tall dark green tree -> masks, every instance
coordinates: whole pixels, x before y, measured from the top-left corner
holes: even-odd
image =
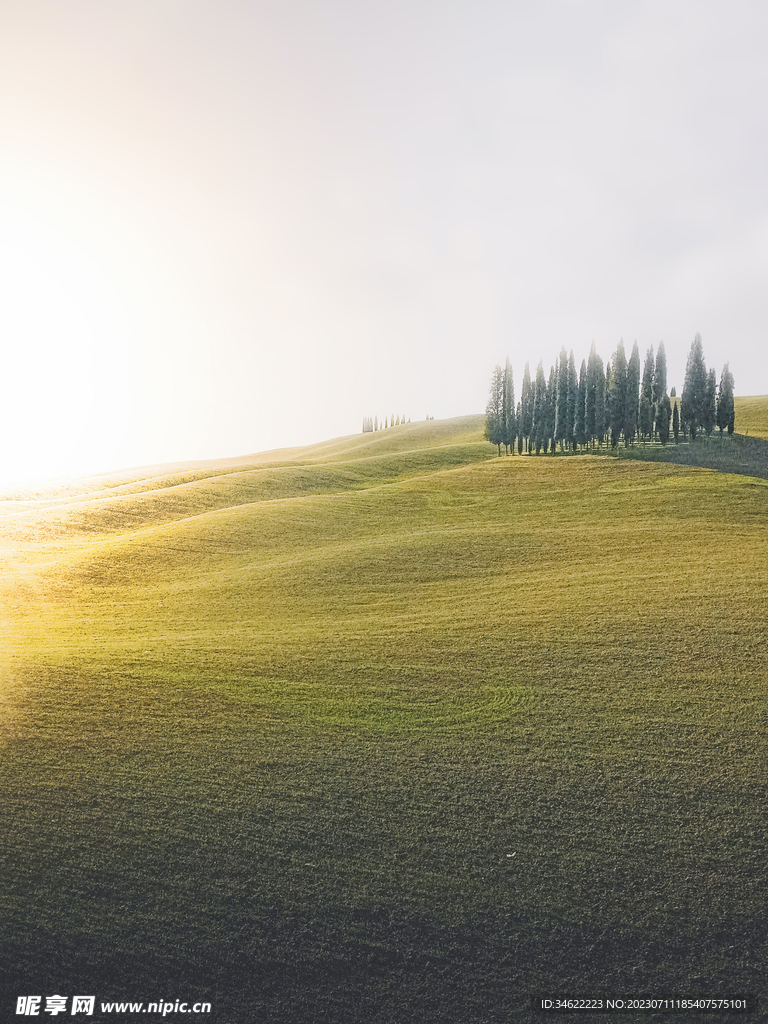
[[[554,439],[563,447],[566,441],[568,432],[568,356],[564,347],[562,347],[559,357],[557,376]]]
[[[605,376],[602,358],[597,354],[594,370],[594,381],[595,393],[594,397],[595,413],[595,437],[601,447],[605,434],[605,403],[606,399],[605,384]]]
[[[492,444],[497,445],[500,457],[503,440],[503,412],[504,390],[504,370],[497,364],[493,372],[488,401],[486,408],[485,437]]]
[[[667,392],[667,366],[665,349],[663,341],[660,341],[656,356],[653,384],[653,396],[652,400],[655,407]]]
[[[652,407],[648,399],[642,393],[639,401],[638,420],[638,428],[640,437],[644,441],[652,436],[654,419]]]
[[[532,432],[531,436],[536,452],[540,453],[546,435],[547,423],[547,384],[541,360],[537,367],[534,385],[533,416]]]
[[[602,439],[603,431],[605,392],[605,380],[602,361],[596,352],[594,341],[592,343],[586,369],[585,420],[584,432],[589,443]]]
[[[509,359],[507,357],[504,372],[503,408],[502,412],[503,430],[503,443],[508,451],[510,445],[514,452],[514,444],[517,430],[514,394],[513,374]]]
[[[583,445],[586,441],[585,411],[586,407],[587,383],[587,370],[586,361],[582,359],[579,375],[579,379],[574,422],[574,441],[577,446]]]
[[[554,364],[550,370],[547,387],[546,428],[546,436],[544,448],[545,452],[548,450],[547,441],[549,442],[549,449],[554,451],[555,443],[554,437],[555,432],[557,397],[557,374]]]
[[[644,363],[640,393],[639,416],[639,427],[640,435],[644,439],[652,434],[654,417],[653,413],[655,401],[654,396],[654,378],[655,366],[653,350],[653,345],[647,351]]]
[[[670,432],[671,402],[668,395],[664,394],[656,405],[656,428],[660,441],[664,446],[668,443]]]
[[[622,338],[620,341],[612,359],[612,373],[613,385],[610,408],[611,446],[616,447],[623,430],[627,389],[627,362]]]
[[[675,401],[672,420],[672,426],[675,443],[678,443],[679,439],[680,429],[679,404],[676,399]]]
[[[574,427],[575,415],[578,398],[578,379],[575,366],[575,362],[573,350],[572,349],[569,356],[568,371],[567,425],[566,428],[566,444],[575,450],[576,444],[575,440]]]
[[[638,345],[635,340],[630,358],[627,365],[627,370],[624,415],[624,437],[625,445],[633,443],[637,431],[638,419],[640,377],[640,361]]]
[[[604,397],[604,416],[602,430],[603,435],[610,437],[611,431],[611,411],[614,400],[613,396],[615,389],[612,366],[610,360],[606,364],[605,374]]]
[[[649,404],[654,404],[654,383],[655,363],[653,349],[652,345],[647,351],[643,367],[641,390],[641,397],[647,398]]]
[[[681,414],[682,422],[690,433],[691,441],[695,441],[697,435],[704,426],[706,415],[707,393],[707,371],[703,351],[702,337],[697,333],[692,344],[688,358],[682,395]]]
[[[729,434],[733,433],[735,422],[734,385],[734,379],[729,369],[730,364],[726,363],[721,374],[717,405],[717,424],[721,437],[726,429]]]
[[[707,436],[711,436],[715,428],[717,420],[717,386],[716,373],[714,367],[708,369],[705,393],[704,412],[702,426]]]
[[[592,443],[597,435],[597,420],[595,414],[595,403],[597,396],[597,356],[594,340],[587,361],[587,392],[584,397],[584,432],[588,442]]]
[[[533,421],[534,391],[531,380],[529,362],[525,363],[521,394],[521,412],[518,425],[520,431],[525,439],[526,451],[530,451],[530,444],[532,435]]]

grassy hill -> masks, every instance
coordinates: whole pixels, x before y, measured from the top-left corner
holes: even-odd
[[[759,438],[768,439],[768,396],[735,397],[735,424],[740,434]]]
[[[95,993],[98,1000],[211,999],[216,1021],[504,1021],[530,1019],[530,993],[716,996],[765,988],[765,740],[768,717],[765,567],[768,563],[767,481],[685,465],[592,455],[498,459],[481,435],[482,417],[422,423],[236,460],[142,470],[10,494],[0,504],[3,738],[0,753],[4,807],[0,953],[8,1010],[23,993]]]

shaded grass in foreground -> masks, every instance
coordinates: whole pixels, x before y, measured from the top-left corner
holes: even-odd
[[[110,494],[77,511],[92,535],[62,527],[28,555],[33,567],[6,581],[4,615],[10,727],[2,763],[5,816],[2,960],[12,993],[95,991],[106,999],[213,998],[219,1020],[526,1020],[532,991],[713,994],[761,988],[765,949],[764,843],[766,694],[765,484],[684,467],[599,458],[509,459],[455,466],[455,452],[445,468],[369,487],[363,466],[351,467],[357,489],[210,509],[202,496],[202,515],[170,522],[154,491],[134,495],[142,530],[116,521]],[[252,486],[248,479],[222,483],[236,497]]]

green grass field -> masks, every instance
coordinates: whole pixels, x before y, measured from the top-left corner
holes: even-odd
[[[758,438],[768,439],[768,396],[749,396],[735,399],[736,423],[739,433]]]
[[[69,482],[48,490],[11,493],[0,504],[4,569],[0,580],[3,828],[0,964],[5,980],[1,1020],[12,1018],[17,995],[93,993],[101,1000],[211,999],[216,1022],[501,1022],[531,1020],[530,994],[714,997],[765,991],[768,680],[768,481],[758,476],[604,454],[499,458],[482,438],[482,417],[410,425],[262,456]],[[766,399],[749,406],[749,423],[768,423]]]

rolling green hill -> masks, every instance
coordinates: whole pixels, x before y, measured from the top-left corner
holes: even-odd
[[[0,948],[9,1006],[24,992],[94,992],[99,999],[211,999],[216,1021],[526,1021],[530,993],[712,996],[764,989],[766,896],[764,809],[766,805],[768,482],[691,466],[595,455],[499,458],[482,438],[482,417],[421,423],[243,459],[135,471],[11,494],[0,505],[4,568],[0,580],[3,828]]]
[[[750,396],[735,398],[735,424],[740,434],[764,439],[768,439],[768,396]]]

